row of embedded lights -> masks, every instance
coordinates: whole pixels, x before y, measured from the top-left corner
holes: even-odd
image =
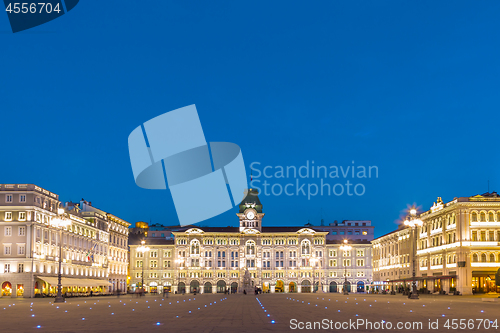
[[[208,305],[212,305],[217,303],[217,301],[215,301],[205,305],[206,308]],[[33,303],[31,303],[30,307],[30,311],[33,311],[32,306],[33,308]],[[154,325],[159,326],[163,324],[159,322],[158,322]],[[42,327],[41,325],[37,325],[36,328],[38,328],[38,329]],[[220,299],[220,301],[223,301],[228,299],[226,298],[222,298],[224,299]],[[48,302],[53,306],[54,305],[52,302]],[[31,317],[35,317],[34,313],[33,315],[32,313]],[[82,320],[86,320],[85,316],[84,318],[83,316]],[[193,311],[188,311],[189,314],[193,313],[191,312]],[[182,301],[186,302],[186,298]],[[84,304],[88,303],[84,300]],[[124,307],[127,303],[123,303]],[[77,304],[78,308],[81,304]],[[88,309],[92,310],[92,306]],[[146,303],[150,302],[147,299]],[[57,309],[59,309],[59,306],[56,306]],[[66,314],[69,311],[65,310]],[[197,298],[193,298],[194,301]],[[192,299],[188,299],[189,302]],[[119,303],[122,303],[121,299]],[[178,304],[181,301],[177,301]],[[169,302],[170,305],[173,302]],[[95,306],[98,303],[94,303]],[[162,306],[161,302],[159,306]],[[111,308],[111,305],[107,306]],[[202,308],[198,308],[199,311]],[[133,312],[136,309],[132,309]],[[112,316],[115,313],[111,313]],[[177,319],[180,316],[176,316]],[[150,306],[148,306],[149,310]],[[164,299],[161,300],[164,301]],[[96,301],[99,302],[99,300]],[[135,303],[138,304],[138,302]],[[155,302],[157,301],[156,299]],[[11,306],[10,304],[9,307]],[[5,307],[4,310],[6,309]]]
[[[256,298],[256,299],[263,310],[267,315],[267,317],[270,317],[270,315],[262,304],[260,300],[258,299],[260,298]],[[275,320],[271,320],[271,324],[275,324]]]

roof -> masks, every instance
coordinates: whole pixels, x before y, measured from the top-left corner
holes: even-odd
[[[142,240],[144,240],[145,241],[145,245],[174,245],[174,239],[172,238],[167,239],[165,238],[138,238],[131,241],[130,240],[129,245],[133,246],[134,245],[140,245]]]
[[[403,228],[399,228],[393,231],[378,237],[372,240],[374,241],[387,236],[392,234],[409,228],[410,227],[407,227],[403,225],[404,226]]]
[[[268,227],[261,227],[262,233],[273,233],[277,232],[290,233],[294,233],[306,228],[302,226],[272,226]],[[240,233],[239,227],[233,227],[227,226],[229,227],[192,227],[201,230],[204,232],[223,233],[223,232],[234,233]],[[324,231],[313,228],[307,228],[319,232],[325,233]],[[176,232],[184,232],[185,230],[180,230]],[[189,229],[191,228],[186,228],[186,230]]]
[[[348,245],[366,244],[371,244],[371,241],[367,240],[357,240],[349,239]],[[341,240],[328,240],[327,238],[326,243],[327,245],[334,244],[343,244],[343,241]]]
[[[240,202],[239,209],[240,207],[239,213],[242,213],[248,208],[247,205],[251,205],[257,212],[258,213],[262,213],[262,205],[258,196],[259,193],[257,189],[250,189],[246,191],[246,195],[244,199]]]

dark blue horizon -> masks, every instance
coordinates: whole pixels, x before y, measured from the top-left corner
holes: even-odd
[[[272,196],[260,196],[266,215],[263,221],[268,226],[303,225],[310,222],[318,226],[322,216],[326,224],[344,220],[371,220],[377,237],[395,229],[409,206],[415,205],[425,212],[439,196],[445,201],[500,190],[499,157],[495,147],[499,117],[500,3],[495,1],[439,3],[428,1],[406,3],[395,1],[359,2],[285,2],[219,3],[166,1],[147,5],[122,0],[119,5],[113,2],[80,2],[70,13],[41,26],[12,35],[6,14],[0,15],[0,29],[3,40],[1,93],[2,107],[2,158],[0,183],[33,183],[60,195],[62,201],[86,199],[98,207],[133,223],[141,221],[171,225],[179,224],[169,190],[144,190],[135,185],[128,154],[127,139],[132,130],[149,119],[175,109],[195,103],[207,141],[233,142],[241,147],[248,177],[252,162],[260,162],[262,166],[302,166],[308,161],[327,166],[378,166],[378,178],[362,180],[367,192],[361,196]],[[238,226],[237,207],[201,224],[217,226]],[[276,181],[284,186],[286,178]]]

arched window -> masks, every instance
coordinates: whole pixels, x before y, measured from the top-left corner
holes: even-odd
[[[302,255],[306,255],[310,254],[310,245],[309,241],[305,240],[304,240],[301,245],[301,251]]]
[[[481,255],[481,262],[486,262],[486,255],[487,254],[483,253]]]
[[[477,222],[478,218],[477,220],[477,213],[475,212],[473,212],[471,216],[472,223],[473,222]]]
[[[191,242],[191,254],[199,254],[200,252],[200,244],[198,240],[194,240],[192,241]]]
[[[494,222],[494,216],[493,212],[490,212],[488,217],[488,221],[490,222]]]
[[[252,241],[248,241],[246,244],[246,254],[249,255],[255,255],[255,243]]]
[[[480,215],[480,222],[486,222],[486,216],[485,212],[481,212]]]
[[[474,262],[478,262],[478,255],[477,254],[473,254],[472,261]]]
[[[500,222],[500,211],[498,211],[497,214],[497,220],[495,221]]]
[[[490,262],[495,262],[495,256],[492,252],[490,255]]]

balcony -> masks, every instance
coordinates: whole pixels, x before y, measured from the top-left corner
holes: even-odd
[[[76,265],[91,266],[93,265],[91,264],[93,263],[84,261],[76,260],[72,260],[69,262]]]

